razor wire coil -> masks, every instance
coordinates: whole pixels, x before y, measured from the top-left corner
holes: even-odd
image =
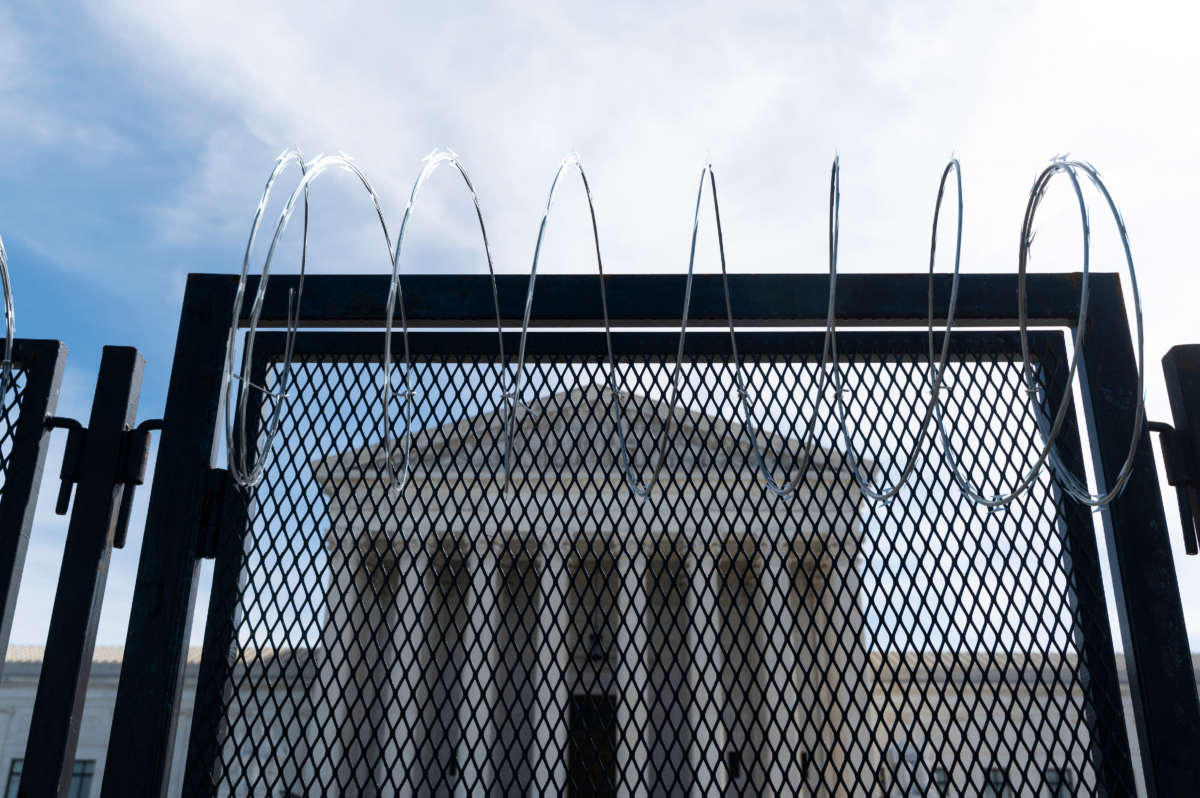
[[[1116,499],[1131,476],[1145,416],[1145,383],[1143,314],[1129,238],[1122,215],[1098,171],[1088,162],[1057,156],[1034,180],[1022,223],[1018,257],[1018,324],[1025,395],[1035,414],[1048,421],[1042,445],[1011,486],[997,493],[985,492],[968,473],[948,427],[949,413],[944,400],[961,269],[964,205],[961,163],[953,157],[941,172],[931,228],[928,275],[926,400],[916,435],[892,484],[880,484],[866,471],[850,425],[847,397],[851,395],[838,356],[836,307],[840,225],[840,159],[835,156],[830,173],[828,233],[828,297],[817,396],[832,389],[836,423],[844,451],[842,458],[860,492],[872,502],[889,505],[912,478],[926,440],[936,441],[959,492],[972,503],[998,512],[1031,487],[1047,469],[1067,496],[1096,510]],[[345,155],[319,156],[307,162],[298,150],[287,150],[277,160],[255,210],[233,307],[233,330],[239,328],[252,251],[271,191],[289,165],[297,164],[302,175],[279,215],[250,310],[241,371],[234,372],[235,341],[231,330],[227,354],[225,420],[230,472],[237,484],[248,489],[259,482],[279,431],[282,410],[290,399],[291,371],[307,259],[310,187],[320,174],[333,168],[351,172],[371,198],[387,247],[391,269],[382,358],[382,442],[380,475],[389,494],[396,499],[410,478],[416,396],[400,272],[402,247],[422,185],[442,164],[455,168],[471,196],[483,243],[496,317],[500,375],[499,404],[503,410],[502,485],[511,489],[516,414],[534,412],[524,398],[527,341],[542,250],[558,190],[567,171],[577,171],[587,205],[599,287],[606,351],[602,389],[609,399],[622,475],[633,496],[646,500],[661,479],[683,384],[683,368],[705,184],[711,197],[732,361],[734,402],[750,445],[750,454],[765,490],[778,497],[790,497],[810,469],[816,450],[815,418],[806,419],[800,451],[781,482],[768,466],[754,412],[757,397],[746,379],[739,354],[715,171],[709,161],[702,167],[697,191],[676,354],[669,373],[667,411],[647,461],[650,473],[645,480],[633,461],[622,382],[614,354],[605,274],[594,196],[581,160],[574,153],[560,161],[544,206],[529,270],[517,355],[511,369],[506,358],[494,259],[478,194],[461,160],[452,150],[436,150],[426,157],[412,189],[393,245],[378,195],[364,172]],[[1103,198],[1118,231],[1132,290],[1136,332],[1137,402],[1127,456],[1106,490],[1095,492],[1065,464],[1055,443],[1065,427],[1086,335],[1091,259],[1091,226],[1082,184],[1086,179]],[[1027,281],[1034,220],[1053,178],[1061,174],[1069,180],[1080,214],[1082,237],[1082,277],[1073,347],[1063,396],[1052,416],[1042,406],[1034,362],[1030,356]],[[297,288],[289,292],[283,367],[275,391],[251,382],[249,370],[271,266],[279,241],[301,199],[305,207]],[[940,350],[936,346],[934,283],[939,224],[951,177],[956,197],[954,256]],[[258,458],[251,462],[246,436],[248,401],[252,389],[272,399]],[[0,277],[3,281],[7,329],[3,379],[6,386],[11,370],[13,315],[7,268],[0,242]],[[391,341],[398,311],[403,353],[400,388],[393,387]],[[398,466],[392,409],[395,398],[403,405]]]
[[[13,356],[15,329],[15,317],[13,297],[8,266],[7,257],[2,238],[0,238],[0,287],[3,291],[5,334],[3,359],[0,363],[0,398],[6,394],[11,384],[13,368]]]

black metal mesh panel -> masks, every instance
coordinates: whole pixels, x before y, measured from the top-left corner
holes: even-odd
[[[11,381],[0,400],[0,495],[2,495],[6,484],[10,465],[18,422],[24,397],[27,378],[24,369],[14,366],[11,373]]]
[[[830,389],[819,395],[816,358],[747,353],[761,443],[779,480],[794,465],[807,419],[815,423],[820,448],[792,498],[776,498],[764,491],[739,414],[727,355],[699,355],[688,361],[680,406],[664,407],[670,367],[670,335],[620,361],[634,462],[646,464],[667,414],[674,418],[665,475],[650,501],[634,499],[623,480],[602,363],[572,345],[573,335],[537,338],[528,367],[530,411],[516,416],[511,491],[500,485],[503,438],[499,365],[447,333],[419,361],[413,478],[400,499],[390,499],[380,478],[378,367],[370,344],[326,354],[302,343],[283,427],[264,481],[252,495],[244,539],[228,543],[218,567],[237,568],[239,590],[214,597],[214,618],[228,618],[230,651],[205,651],[220,678],[198,692],[194,733],[214,741],[191,751],[187,790],[232,795],[774,794],[778,795],[1043,794],[1057,773],[1074,793],[1130,794],[1128,753],[1090,516],[1060,499],[1046,477],[1004,512],[989,513],[962,500],[934,442],[917,438],[927,367],[918,361],[924,337],[906,333],[847,334],[842,343],[852,435],[877,480],[895,480],[907,450],[921,451],[914,479],[888,507],[864,502],[847,470]],[[947,428],[970,476],[986,491],[1010,485],[1040,444],[1040,417],[1027,408],[1012,334],[961,335],[947,394]],[[1042,335],[1040,351],[1051,401],[1061,388],[1061,337]],[[814,352],[820,336],[793,336],[797,352]],[[1077,432],[1071,423],[1067,459],[1078,465]],[[279,364],[269,364],[261,378],[277,384]]]

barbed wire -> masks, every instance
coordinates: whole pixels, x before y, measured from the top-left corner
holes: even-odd
[[[2,238],[0,238],[0,285],[3,291],[5,335],[3,359],[0,363],[0,398],[6,395],[12,381],[13,363],[13,354],[15,331],[15,316],[14,305],[6,252]]]
[[[935,205],[931,235],[928,282],[928,295],[929,395],[911,451],[905,454],[905,463],[898,478],[892,485],[877,488],[862,471],[861,458],[855,446],[849,426],[843,379],[838,357],[835,313],[830,311],[827,322],[828,345],[832,354],[830,359],[836,409],[849,469],[861,492],[871,500],[885,504],[892,502],[907,483],[915,469],[918,455],[940,403],[946,368],[949,361],[951,336],[957,304],[960,271],[963,215],[963,201],[961,167],[957,159],[952,158],[942,172]],[[947,181],[952,172],[956,177],[957,213],[954,263],[948,309],[940,356],[935,363],[934,342],[934,276],[938,227]],[[839,159],[835,157],[831,173],[829,277],[831,285],[830,308],[836,307],[833,295],[837,277],[840,201],[840,172]]]
[[[297,148],[280,153],[269,175],[255,210],[245,251],[232,311],[233,324],[227,345],[225,381],[225,423],[228,470],[235,483],[246,488],[256,486],[264,473],[267,455],[272,450],[279,428],[284,407],[282,396],[290,382],[293,349],[298,323],[298,311],[305,273],[309,216],[308,198],[306,194],[298,284],[295,292],[290,291],[285,349],[280,382],[284,386],[279,393],[272,393],[264,386],[252,385],[249,374],[254,344],[270,274],[270,255],[264,264],[251,308],[241,372],[234,372],[236,338],[249,271],[250,259],[261,221],[275,184],[289,165],[295,163],[303,174],[307,168],[302,154]],[[247,438],[248,397],[252,388],[274,399],[262,445],[263,452],[254,463],[248,460],[250,448]]]
[[[393,248],[378,194],[365,174],[352,160],[343,154],[317,156],[306,163],[298,150],[288,150],[280,156],[268,180],[255,215],[234,302],[231,331],[227,354],[226,434],[230,475],[237,485],[247,488],[257,485],[264,472],[267,457],[273,449],[286,403],[290,398],[292,359],[301,303],[305,265],[307,260],[309,188],[316,179],[330,169],[351,172],[371,198],[382,230],[392,271],[385,336],[383,397],[386,417],[390,401],[390,383],[391,363],[390,342],[393,311],[399,287]],[[253,358],[253,350],[272,262],[281,238],[301,197],[305,208],[299,279],[295,291],[289,291],[288,319],[283,368],[276,391],[251,383],[249,371]],[[254,301],[250,313],[241,373],[235,377],[231,367],[235,342],[244,295],[248,264],[260,221],[272,189],[284,169],[292,162],[299,164],[302,175],[279,215],[265,259]],[[246,439],[248,394],[252,388],[273,399],[273,406],[263,439],[262,452],[251,466],[246,459],[250,448]],[[233,382],[238,382],[237,411],[231,415],[229,391]],[[411,409],[409,404],[404,442],[410,443]],[[391,478],[393,467],[388,456],[384,470]],[[404,335],[406,365],[408,359],[407,328],[405,324]],[[389,429],[385,444],[385,451],[391,451]],[[406,450],[404,469],[407,474],[408,459]],[[235,442],[234,429],[241,430]]]
[[[410,469],[412,410],[415,400],[415,389],[410,381],[412,372],[407,320],[399,277],[399,265],[404,242],[420,191],[426,180],[442,165],[449,164],[457,171],[470,195],[479,225],[489,273],[496,318],[500,365],[503,372],[505,360],[504,344],[493,258],[483,214],[477,193],[467,171],[455,152],[447,148],[431,152],[424,160],[424,165],[410,192],[397,237],[393,258],[393,273],[389,295],[385,335],[383,388],[384,404],[383,424],[384,430],[384,456],[388,464],[386,485],[393,497],[399,495],[408,480]],[[405,419],[403,469],[398,480],[391,466],[393,454],[390,418],[391,390],[390,367],[391,335],[395,310],[398,304],[400,310],[404,352],[404,395]],[[506,458],[504,480],[508,476]],[[508,436],[508,427],[506,419],[506,440]]]
[[[1019,263],[1018,325],[1025,368],[1027,393],[1032,404],[1037,400],[1036,377],[1029,349],[1026,276],[1033,239],[1033,225],[1037,210],[1053,177],[1061,172],[1068,175],[1080,203],[1083,232],[1083,283],[1073,351],[1063,397],[1051,428],[1045,435],[1044,456],[1062,489],[1076,501],[1096,509],[1107,505],[1120,494],[1131,475],[1145,417],[1145,371],[1143,310],[1127,228],[1120,211],[1097,169],[1086,161],[1058,157],[1045,168],[1034,185],[1023,222]],[[1131,435],[1125,458],[1107,491],[1093,494],[1084,482],[1064,464],[1056,446],[1057,439],[1063,428],[1067,409],[1072,401],[1072,391],[1086,330],[1091,232],[1086,203],[1083,199],[1076,172],[1082,172],[1101,194],[1116,225],[1126,263],[1132,295],[1132,303],[1135,319],[1137,374],[1135,415],[1131,425]]]
[[[934,435],[960,494],[973,503],[997,511],[1031,488],[1047,468],[1066,494],[1088,507],[1101,508],[1118,496],[1131,476],[1145,414],[1144,343],[1142,307],[1127,230],[1118,207],[1098,171],[1088,162],[1057,157],[1034,180],[1022,223],[1018,263],[1018,328],[1021,348],[1023,392],[1039,419],[1047,415],[1029,345],[1027,279],[1035,217],[1053,178],[1061,174],[1068,178],[1079,208],[1083,246],[1079,312],[1063,396],[1046,429],[1041,448],[1009,489],[992,494],[978,487],[969,474],[947,428],[948,412],[944,402],[960,279],[964,203],[961,162],[952,157],[941,172],[931,228],[928,275],[926,401],[920,414],[919,427],[892,484],[878,484],[866,470],[850,424],[846,382],[838,355],[836,306],[840,225],[840,159],[835,156],[830,173],[828,241],[829,297],[813,415],[826,391],[832,388],[837,425],[844,450],[843,460],[862,495],[874,502],[889,505],[910,481],[926,443]],[[241,372],[233,372],[234,340],[232,330],[227,354],[226,435],[231,473],[238,484],[249,489],[260,481],[290,395],[292,362],[307,258],[310,185],[327,169],[350,171],[371,197],[387,246],[391,270],[382,359],[382,478],[391,497],[396,498],[410,479],[414,409],[416,396],[400,272],[403,244],[422,185],[442,164],[453,165],[469,191],[480,228],[495,308],[504,435],[501,482],[511,488],[515,415],[533,410],[524,399],[527,341],[543,244],[557,193],[566,172],[577,171],[584,191],[591,227],[606,349],[604,387],[611,409],[624,481],[635,497],[647,499],[661,479],[684,382],[682,378],[702,207],[707,183],[712,203],[736,397],[755,465],[766,491],[781,498],[792,495],[811,466],[816,450],[815,418],[805,419],[801,447],[785,480],[777,481],[766,461],[754,412],[757,398],[746,377],[739,352],[715,173],[711,162],[702,168],[696,197],[677,348],[669,377],[667,411],[647,463],[651,472],[644,482],[633,461],[624,390],[614,354],[605,275],[595,204],[586,172],[577,154],[563,159],[554,175],[544,208],[529,270],[517,356],[510,373],[507,363],[494,262],[479,197],[465,168],[453,150],[436,150],[427,156],[409,195],[394,247],[377,193],[362,170],[344,155],[318,156],[307,163],[297,149],[281,154],[266,184],[253,219],[233,308],[233,328],[238,329],[253,246],[273,186],[293,162],[302,174],[278,218],[251,307]],[[1067,468],[1055,445],[1066,424],[1086,334],[1091,255],[1091,228],[1080,174],[1101,194],[1118,229],[1131,283],[1137,342],[1137,404],[1126,458],[1106,491],[1092,493],[1085,480]],[[283,366],[275,390],[251,383],[249,371],[271,265],[279,241],[301,197],[305,208],[298,281],[289,293]],[[955,246],[949,294],[938,352],[934,289],[939,223],[951,176],[956,194]],[[248,398],[252,389],[269,397],[272,406],[262,437],[262,453],[252,463],[246,438]],[[403,357],[399,391],[392,385],[392,337],[396,311],[400,317]],[[11,295],[5,267],[3,272],[8,330],[4,379],[10,368],[12,329]],[[398,465],[391,408],[395,397],[401,398],[403,428]]]

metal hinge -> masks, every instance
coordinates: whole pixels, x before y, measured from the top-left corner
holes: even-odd
[[[224,506],[228,491],[229,473],[225,468],[209,468],[205,476],[203,497],[198,520],[197,557],[204,559],[214,559],[218,551]]]

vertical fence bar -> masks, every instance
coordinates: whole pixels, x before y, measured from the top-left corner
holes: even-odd
[[[1109,623],[1095,527],[1089,509],[1065,495],[1051,479],[1051,490],[1060,509],[1059,525],[1063,548],[1064,570],[1071,578],[1070,592],[1071,612],[1074,628],[1073,640],[1081,659],[1082,686],[1088,698],[1089,751],[1100,787],[1106,795],[1123,795],[1134,789],[1135,784],[1111,629]],[[1063,400],[1067,387],[1067,361],[1061,334],[1043,333],[1032,336],[1034,357],[1042,364],[1046,392],[1039,421],[1044,435],[1049,431],[1051,416]],[[1057,444],[1063,463],[1077,474],[1084,474],[1084,462],[1077,417],[1073,407],[1068,407],[1065,425]]]
[[[80,467],[80,475],[72,510],[41,672],[36,695],[19,796],[67,795],[84,701],[113,544],[118,507],[122,495],[126,434],[135,420],[145,362],[135,348],[105,346],[103,352]]]
[[[246,534],[249,517],[249,497],[242,494],[224,470],[220,477],[225,480],[222,512],[215,520],[218,531],[211,591],[204,636],[184,777],[184,789],[187,796],[215,796],[220,775],[217,771],[221,749],[228,731],[226,715],[235,660],[236,631],[240,621],[241,596],[247,579],[244,571]],[[248,447],[247,456],[252,463],[257,456],[257,443],[262,403],[252,400],[248,405],[245,432]],[[251,383],[266,386],[267,362],[259,350],[250,372]]]
[[[1200,795],[1200,705],[1155,463],[1145,425],[1134,433],[1141,437],[1132,475],[1124,490],[1103,515],[1118,613],[1125,645],[1126,664],[1147,789],[1150,796]],[[1082,351],[1081,380],[1096,473],[1101,486],[1111,485],[1125,457],[1136,406],[1136,363],[1119,282],[1094,280],[1089,315],[1090,344]]]
[[[186,288],[165,409],[164,420],[132,606],[101,794],[107,798],[164,795],[167,788],[198,573],[199,518],[208,472],[214,459],[227,338],[231,320],[236,278],[223,275],[191,275]]]
[[[49,446],[51,432],[45,425],[45,418],[54,413],[60,389],[67,349],[62,342],[18,339],[14,343],[13,361],[25,376],[12,445],[4,475],[4,486],[0,498],[0,627],[0,669],[6,656],[17,596],[30,536],[44,464]]]

